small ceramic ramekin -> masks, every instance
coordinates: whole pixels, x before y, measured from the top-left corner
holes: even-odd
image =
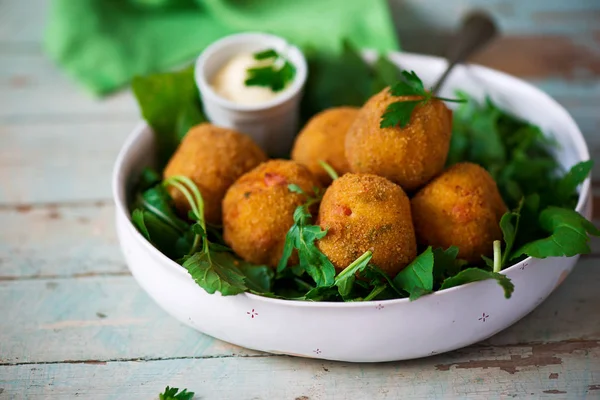
[[[195,65],[195,79],[201,95],[205,114],[210,121],[216,125],[237,130],[248,135],[272,157],[288,157],[295,136],[298,131],[300,102],[307,75],[307,65],[303,52],[280,37],[262,33],[242,33],[225,37],[215,42],[205,49],[198,58]],[[267,49],[273,49],[282,54],[296,67],[296,73],[293,82],[277,96],[266,102],[250,105],[237,104],[217,94],[210,83],[217,72],[233,57],[242,53],[253,53]]]

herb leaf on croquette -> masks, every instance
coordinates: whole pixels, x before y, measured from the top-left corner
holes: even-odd
[[[464,102],[467,100],[459,99],[450,99],[434,96],[431,92],[426,90],[422,82],[414,71],[402,71],[400,80],[391,86],[389,90],[390,94],[396,97],[411,97],[407,99],[403,99],[393,103],[389,104],[385,111],[381,117],[380,128],[393,127],[398,126],[402,128],[406,127],[410,122],[411,117],[414,110],[417,106],[421,106],[434,99],[451,102]],[[416,96],[419,99],[412,99]]]

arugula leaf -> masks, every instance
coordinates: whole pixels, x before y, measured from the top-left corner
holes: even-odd
[[[504,291],[505,298],[510,298],[514,290],[514,285],[508,277],[500,273],[488,271],[478,268],[468,268],[463,270],[454,276],[445,279],[440,289],[442,290],[468,283],[490,279],[495,279]]]
[[[274,279],[274,271],[266,265],[256,265],[243,261],[238,260],[234,258],[234,263],[240,270],[244,276],[244,282],[247,288],[254,293],[259,294],[271,292],[273,277]]]
[[[513,258],[517,257],[523,254],[536,258],[557,257],[563,256],[570,257],[579,254],[590,254],[589,238],[588,234],[596,236],[600,236],[600,230],[589,221],[574,210],[550,206],[542,211],[539,216],[539,226],[551,236],[533,241],[524,245],[513,254]]]
[[[433,271],[434,282],[441,282],[445,277],[452,276],[458,273],[465,264],[466,266],[466,261],[464,260],[457,259],[459,249],[455,246],[451,246],[445,250],[438,248],[433,249],[434,264]]]
[[[231,253],[202,251],[194,254],[183,263],[183,267],[186,268],[196,283],[208,293],[213,295],[217,290],[224,296],[242,293],[248,289],[245,283],[245,278],[243,273],[236,265],[238,261]]]
[[[250,68],[247,71],[247,78],[245,81],[245,86],[256,86],[269,87],[274,93],[282,90],[294,79],[296,72],[295,66],[273,49],[270,49],[254,54],[256,60],[272,60],[272,64]]]
[[[577,189],[579,185],[583,183],[590,173],[594,164],[593,160],[588,160],[577,164],[572,167],[557,183],[553,198],[553,205],[562,206],[567,206],[571,208],[575,208],[577,201]]]
[[[188,392],[187,389],[183,389],[180,393],[178,388],[171,388],[167,385],[164,392],[159,394],[159,400],[190,400],[194,397],[194,392]]]
[[[499,224],[502,232],[505,245],[505,249],[501,261],[501,265],[502,267],[506,266],[510,258],[512,249],[515,243],[517,237],[522,208],[525,200],[522,200],[514,211],[507,211],[501,218]]]
[[[369,281],[369,286],[376,287],[382,286],[386,286],[394,295],[391,297],[395,298],[402,297],[407,297],[407,293],[406,293],[395,284],[393,279],[389,278],[391,277],[374,264],[368,264],[366,268],[358,273],[360,277]]]
[[[176,260],[184,256],[188,251],[192,244],[192,232],[188,230],[184,232],[176,229],[153,213],[143,209],[138,208],[133,210],[132,215],[132,222],[139,232],[159,250],[168,257]]]
[[[327,286],[323,286],[321,287],[317,287],[310,290],[303,296],[300,298],[301,300],[316,301],[329,301],[334,300],[338,297],[338,292],[335,287]]]
[[[347,267],[343,270],[335,277],[334,284],[338,289],[340,295],[345,299],[349,296],[353,288],[355,280],[356,274],[360,271],[362,271],[366,268],[372,257],[372,251],[367,251],[353,262]]]
[[[434,256],[431,246],[429,246],[426,250],[416,257],[410,264],[397,274],[393,281],[395,285],[410,294],[410,301],[415,300],[425,294],[427,294],[433,291],[433,278]]]
[[[372,72],[373,76],[371,86],[371,94],[377,93],[384,89],[384,88],[392,85],[399,80],[401,76],[401,72],[397,66],[397,65],[390,61],[386,55],[379,55],[376,61],[372,67]]]
[[[199,95],[193,76],[193,65],[181,71],[155,74],[141,77],[135,77],[132,82],[132,88],[144,118],[153,129],[157,144],[159,164],[164,164],[175,150],[180,140],[191,126],[204,122],[206,119],[202,111]]]

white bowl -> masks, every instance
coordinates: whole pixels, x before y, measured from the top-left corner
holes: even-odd
[[[155,151],[152,131],[143,123],[130,134],[116,162],[113,179],[118,236],[130,270],[143,289],[165,310],[180,321],[210,336],[251,349],[307,357],[355,362],[377,362],[417,358],[457,349],[485,339],[515,323],[539,305],[567,276],[579,258],[527,259],[503,271],[516,285],[511,299],[505,299],[502,290],[495,281],[483,281],[436,292],[412,302],[407,299],[357,303],[308,302],[279,300],[248,294],[225,297],[218,294],[209,295],[195,283],[184,268],[167,258],[142,237],[131,223],[127,205],[127,196],[141,169],[153,161],[147,156]],[[461,89],[479,98],[487,94],[502,108],[539,126],[562,144],[557,157],[566,168],[590,157],[585,142],[575,122],[561,106],[548,96],[531,85],[502,73],[478,66],[458,66],[447,82],[444,92],[448,95],[456,89]],[[446,66],[443,59],[395,52],[389,57],[402,68],[414,70],[430,85]],[[581,187],[577,210],[587,218],[591,217],[590,178]]]

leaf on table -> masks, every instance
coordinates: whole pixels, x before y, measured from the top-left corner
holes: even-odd
[[[524,254],[535,258],[558,257],[564,256],[569,257],[579,254],[590,254],[589,238],[588,234],[596,236],[600,236],[600,230],[589,221],[574,210],[550,206],[542,211],[539,216],[539,225],[546,232],[551,234],[548,237],[536,240],[526,244],[519,248],[512,256],[514,258]]]
[[[510,279],[505,275],[498,273],[477,268],[469,268],[460,272],[455,276],[445,279],[441,287],[441,290],[474,282],[490,279],[495,279],[504,291],[505,298],[510,298],[514,290],[514,286]]]
[[[178,388],[171,388],[167,385],[164,392],[159,394],[159,400],[190,400],[194,397],[194,392],[188,392],[187,389],[183,389],[180,393]]]
[[[415,300],[425,294],[432,292],[433,288],[433,280],[434,254],[430,246],[413,260],[410,264],[397,274],[393,281],[397,287],[409,293],[410,300]]]

